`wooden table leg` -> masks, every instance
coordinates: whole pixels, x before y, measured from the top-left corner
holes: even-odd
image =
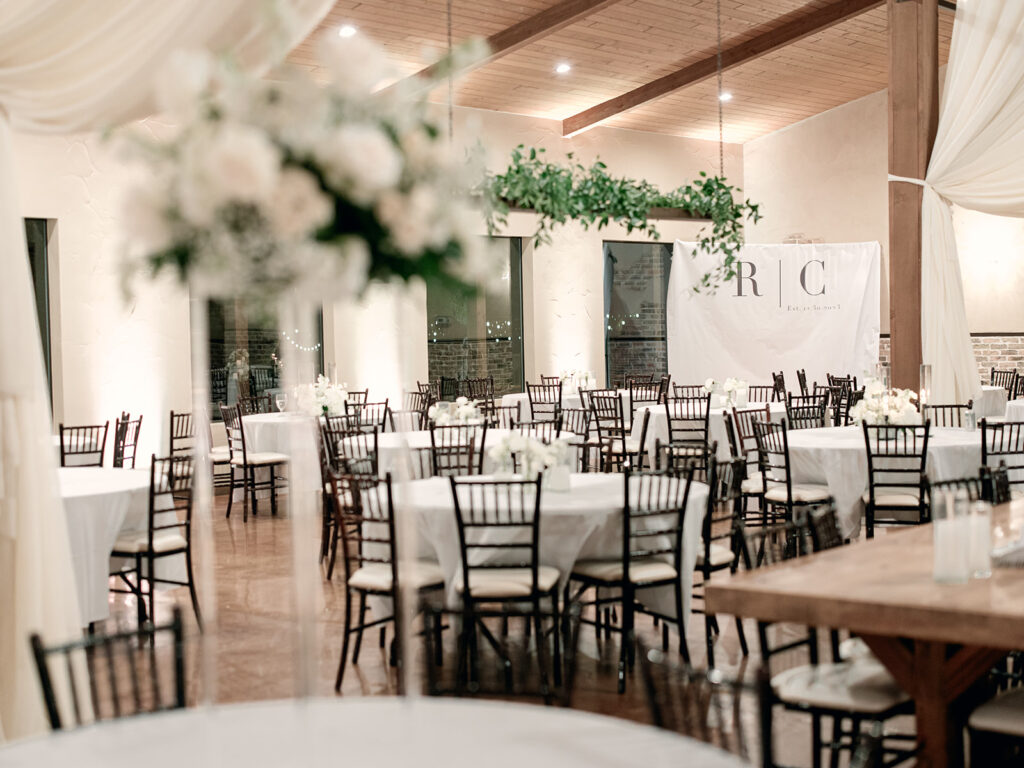
[[[903,689],[911,695],[915,702],[918,749],[917,767],[922,768],[961,768],[964,764],[962,732],[964,724],[951,714],[951,704],[1005,655],[1006,651],[979,647],[950,645],[945,643],[865,635],[864,639],[876,656],[889,670]]]

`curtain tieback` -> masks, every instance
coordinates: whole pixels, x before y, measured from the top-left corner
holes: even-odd
[[[926,180],[896,175],[892,174],[888,174],[888,182],[903,182],[913,184],[927,188],[931,186]]]

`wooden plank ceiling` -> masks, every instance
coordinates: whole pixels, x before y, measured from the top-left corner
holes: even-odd
[[[455,98],[458,105],[562,120],[716,53],[716,0],[619,0],[456,79]],[[734,98],[723,104],[724,140],[742,143],[882,89],[887,86],[887,13],[884,5],[724,72],[723,86]],[[401,72],[410,75],[432,63],[447,44],[446,0],[339,0],[321,26],[329,31],[348,23],[383,45]],[[717,79],[711,77],[603,121],[602,125],[704,139],[718,139]],[[778,25],[781,17],[793,18],[829,5],[836,0],[721,0],[723,47],[728,48]],[[452,0],[452,36],[456,42],[472,36],[488,37],[559,4],[556,0]],[[952,12],[940,11],[940,65],[947,60],[953,17]],[[311,40],[293,51],[290,61],[317,72]],[[570,73],[559,75],[553,70],[562,61],[572,65]],[[439,102],[448,98],[442,87],[433,96]]]

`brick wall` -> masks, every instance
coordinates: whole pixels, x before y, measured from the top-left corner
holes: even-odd
[[[612,385],[624,384],[628,377],[635,374],[655,373],[657,377],[667,373],[667,343],[663,341],[620,341],[610,338],[607,343],[609,380]]]
[[[993,335],[972,335],[972,342],[980,379],[985,382],[989,381],[991,368],[1015,369],[1024,374],[1024,334]],[[890,340],[889,336],[881,336],[880,341],[879,356],[881,362],[891,363]]]
[[[436,341],[428,342],[428,367],[429,377],[433,381],[442,376],[460,379],[493,376],[496,395],[523,391],[520,349],[518,345],[504,340],[484,340]]]

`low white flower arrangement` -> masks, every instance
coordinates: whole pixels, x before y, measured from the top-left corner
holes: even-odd
[[[533,479],[540,473],[545,472],[545,481],[549,480],[548,471],[563,467],[566,472],[560,472],[557,479],[552,475],[548,484],[551,490],[568,490],[568,468],[571,448],[567,438],[557,438],[547,443],[527,434],[514,432],[507,435],[487,450],[488,457],[501,474],[510,474],[514,468],[527,479]]]
[[[850,408],[849,416],[854,423],[865,423],[871,425],[885,424],[902,425],[921,424],[921,417],[916,407],[917,394],[911,390],[905,389],[886,390],[880,381],[874,378],[866,380],[864,397],[856,404]]]
[[[427,412],[428,417],[437,426],[468,425],[482,424],[484,419],[477,400],[471,400],[461,395],[452,404],[440,403],[432,405]]]
[[[333,384],[328,377],[319,374],[316,383],[296,387],[293,393],[293,401],[298,411],[315,416],[325,415],[330,416],[345,415],[348,396],[347,383],[339,384]]]
[[[195,289],[213,296],[274,298],[286,291],[319,298],[329,294],[351,296],[362,291],[368,280],[385,282],[430,275],[460,284],[484,284],[497,277],[499,261],[483,236],[483,220],[471,204],[470,191],[484,179],[482,163],[456,155],[427,101],[434,81],[482,54],[478,43],[457,49],[433,80],[400,79],[385,53],[362,34],[346,38],[325,32],[319,44],[319,72],[329,81],[323,86],[302,69],[283,70],[273,79],[247,74],[203,51],[178,51],[156,84],[157,105],[172,120],[173,129],[138,128],[121,132],[123,149],[145,168],[126,196],[124,218],[129,228],[124,276],[127,284],[138,272],[173,272]]]
[[[573,369],[561,371],[560,378],[563,385],[563,391],[569,384],[569,390],[590,389],[596,387],[596,378],[592,372]]]
[[[716,381],[712,378],[707,378],[703,386],[703,391],[707,394],[712,394],[716,392],[718,385]]]
[[[720,383],[712,378],[706,380],[703,387],[705,393],[712,395],[712,407],[728,407],[738,405],[747,405],[749,386],[745,380],[731,377]]]

